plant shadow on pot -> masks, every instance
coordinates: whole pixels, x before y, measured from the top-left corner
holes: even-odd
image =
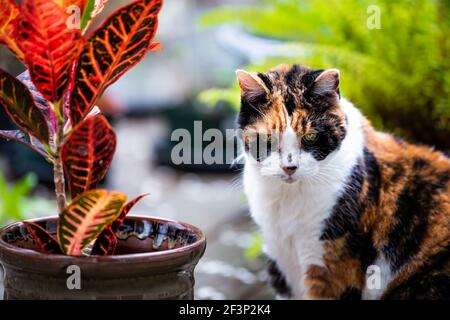
[[[9,225],[0,230],[0,260],[4,269],[4,299],[174,299],[193,299],[194,277],[194,268],[206,249],[206,239],[202,231],[188,224],[160,218],[130,216],[124,221],[117,234],[119,241],[115,256],[72,256],[43,254],[36,251],[37,245],[28,232],[24,224],[20,222]],[[48,231],[51,235],[56,235],[57,217],[37,219],[33,221]]]

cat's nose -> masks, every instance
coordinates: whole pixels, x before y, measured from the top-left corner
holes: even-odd
[[[289,175],[293,175],[296,171],[298,167],[296,165],[290,164],[286,166],[284,166],[282,167],[283,171],[287,174]]]

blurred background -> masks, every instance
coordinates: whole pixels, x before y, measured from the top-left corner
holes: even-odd
[[[234,76],[234,69],[265,71],[280,63],[300,63],[316,68],[339,68],[341,72],[341,93],[362,109],[377,128],[395,133],[411,141],[430,145],[445,152],[450,151],[450,1],[443,0],[165,0],[157,38],[163,45],[162,50],[149,53],[145,59],[110,88],[99,103],[117,131],[118,147],[112,167],[104,183],[107,188],[122,190],[131,198],[148,191],[152,195],[140,202],[132,212],[182,220],[202,228],[208,236],[208,248],[197,268],[195,296],[199,299],[233,299],[274,298],[273,292],[265,283],[264,259],[261,255],[261,238],[249,217],[239,178],[241,168],[228,165],[173,165],[170,160],[171,149],[177,142],[170,142],[173,129],[182,128],[192,131],[194,120],[202,120],[203,131],[214,127],[223,130],[235,127],[236,113],[239,107],[239,93]],[[38,155],[15,143],[0,140],[0,225],[19,219],[54,214],[56,210],[54,202],[51,167]],[[0,66],[15,75],[25,70],[2,46],[0,50]],[[98,21],[129,1],[110,1]],[[13,125],[0,109],[0,129],[13,129]]]

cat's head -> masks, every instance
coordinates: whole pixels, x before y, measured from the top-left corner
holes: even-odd
[[[283,181],[290,183],[309,177],[313,177],[319,173],[321,168],[321,163],[337,150],[346,135],[346,117],[340,103],[339,82],[339,71],[335,69],[323,70],[315,70],[299,65],[288,66],[281,65],[265,73],[252,73],[241,70],[236,71],[238,82],[241,89],[241,108],[238,119],[238,123],[243,132],[243,139],[248,160],[260,170],[261,175],[279,178]]]

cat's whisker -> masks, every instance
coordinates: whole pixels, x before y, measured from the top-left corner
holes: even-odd
[[[240,176],[239,175],[237,176],[233,178],[232,177],[231,184],[231,189],[234,190],[238,189],[242,189],[242,180]]]

